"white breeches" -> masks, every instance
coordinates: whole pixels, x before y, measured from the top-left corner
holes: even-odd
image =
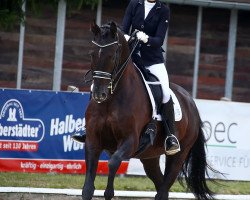
[[[169,80],[167,71],[165,66],[164,63],[159,63],[161,64],[157,64],[146,67],[148,70],[158,78],[160,83],[161,83],[163,94],[163,98],[162,103],[167,103],[170,99],[170,95]]]

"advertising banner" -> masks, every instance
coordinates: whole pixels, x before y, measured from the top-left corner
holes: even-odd
[[[84,144],[80,144],[71,140],[71,135],[77,132],[81,133],[85,125],[85,113],[89,100],[89,93],[56,92],[48,91],[20,90],[12,90],[0,89],[0,171],[40,172],[75,173],[86,173]],[[204,125],[203,129],[207,140],[207,155],[208,163],[214,168],[225,175],[215,174],[210,173],[213,178],[232,180],[250,180],[250,148],[249,144],[250,138],[250,104],[244,103],[204,100],[195,100]],[[123,162],[117,174],[146,175],[139,160],[135,159],[130,159],[129,161]],[[100,157],[98,169],[98,173],[105,174],[108,172],[107,162],[109,158],[107,154],[103,153]],[[162,170],[164,170],[165,157],[162,156],[160,162]]]
[[[203,128],[207,141],[207,150],[208,154],[207,155],[208,163],[216,169],[225,174],[222,176],[217,174],[213,174],[214,178],[218,178],[230,180],[250,180],[250,148],[249,144],[250,138],[250,103],[244,103],[230,102],[220,101],[198,100],[196,102],[200,112],[201,118],[204,124]]]
[[[71,140],[71,135],[75,133],[81,133],[85,125],[85,111],[89,101],[89,93],[56,92],[48,91],[20,90],[14,90],[0,89],[0,171],[40,172],[75,173],[85,173],[86,169],[85,164],[84,144],[80,144]],[[106,174],[108,169],[107,163],[108,157],[104,152],[100,158],[98,173]],[[128,162],[123,162],[121,167],[117,173],[125,173]]]
[[[209,164],[215,169],[223,173],[223,175],[216,173],[210,173],[211,178],[230,180],[239,180],[250,181],[250,147],[249,143],[250,139],[250,103],[227,102],[223,101],[199,100],[195,100],[202,120],[204,125],[203,129],[207,142],[207,159]],[[130,159],[127,174],[134,175],[145,175],[142,165],[138,159]],[[160,163],[161,168],[164,172],[165,160],[165,156],[161,156]]]

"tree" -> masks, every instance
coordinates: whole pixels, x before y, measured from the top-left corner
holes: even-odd
[[[0,3],[0,28],[9,29],[11,29],[15,23],[19,23],[23,21],[24,17],[24,12],[23,14],[21,7],[22,9],[23,0],[1,0]]]
[[[24,22],[24,14],[22,10],[22,6],[25,0],[1,0],[0,3],[0,28],[8,30],[13,28],[15,24],[19,23]],[[26,9],[28,10],[35,15],[40,14],[41,14],[41,8],[46,5],[47,6],[52,6],[56,10],[58,3],[61,0],[26,0]],[[80,10],[82,7],[87,6],[91,6],[92,9],[97,5],[99,0],[66,0],[67,2],[67,9],[68,13],[69,13],[74,10]]]

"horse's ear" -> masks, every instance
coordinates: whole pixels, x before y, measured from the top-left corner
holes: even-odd
[[[112,37],[115,38],[115,37],[117,33],[117,27],[116,23],[112,22],[110,24],[110,32]]]
[[[98,35],[101,31],[99,26],[94,22],[96,21],[93,21],[91,25],[91,29],[90,27],[91,33],[92,31],[94,35]]]

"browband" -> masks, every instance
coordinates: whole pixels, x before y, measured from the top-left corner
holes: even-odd
[[[118,41],[113,42],[108,44],[102,45],[101,45],[94,41],[91,42],[101,48],[107,47],[115,44],[118,44]]]

